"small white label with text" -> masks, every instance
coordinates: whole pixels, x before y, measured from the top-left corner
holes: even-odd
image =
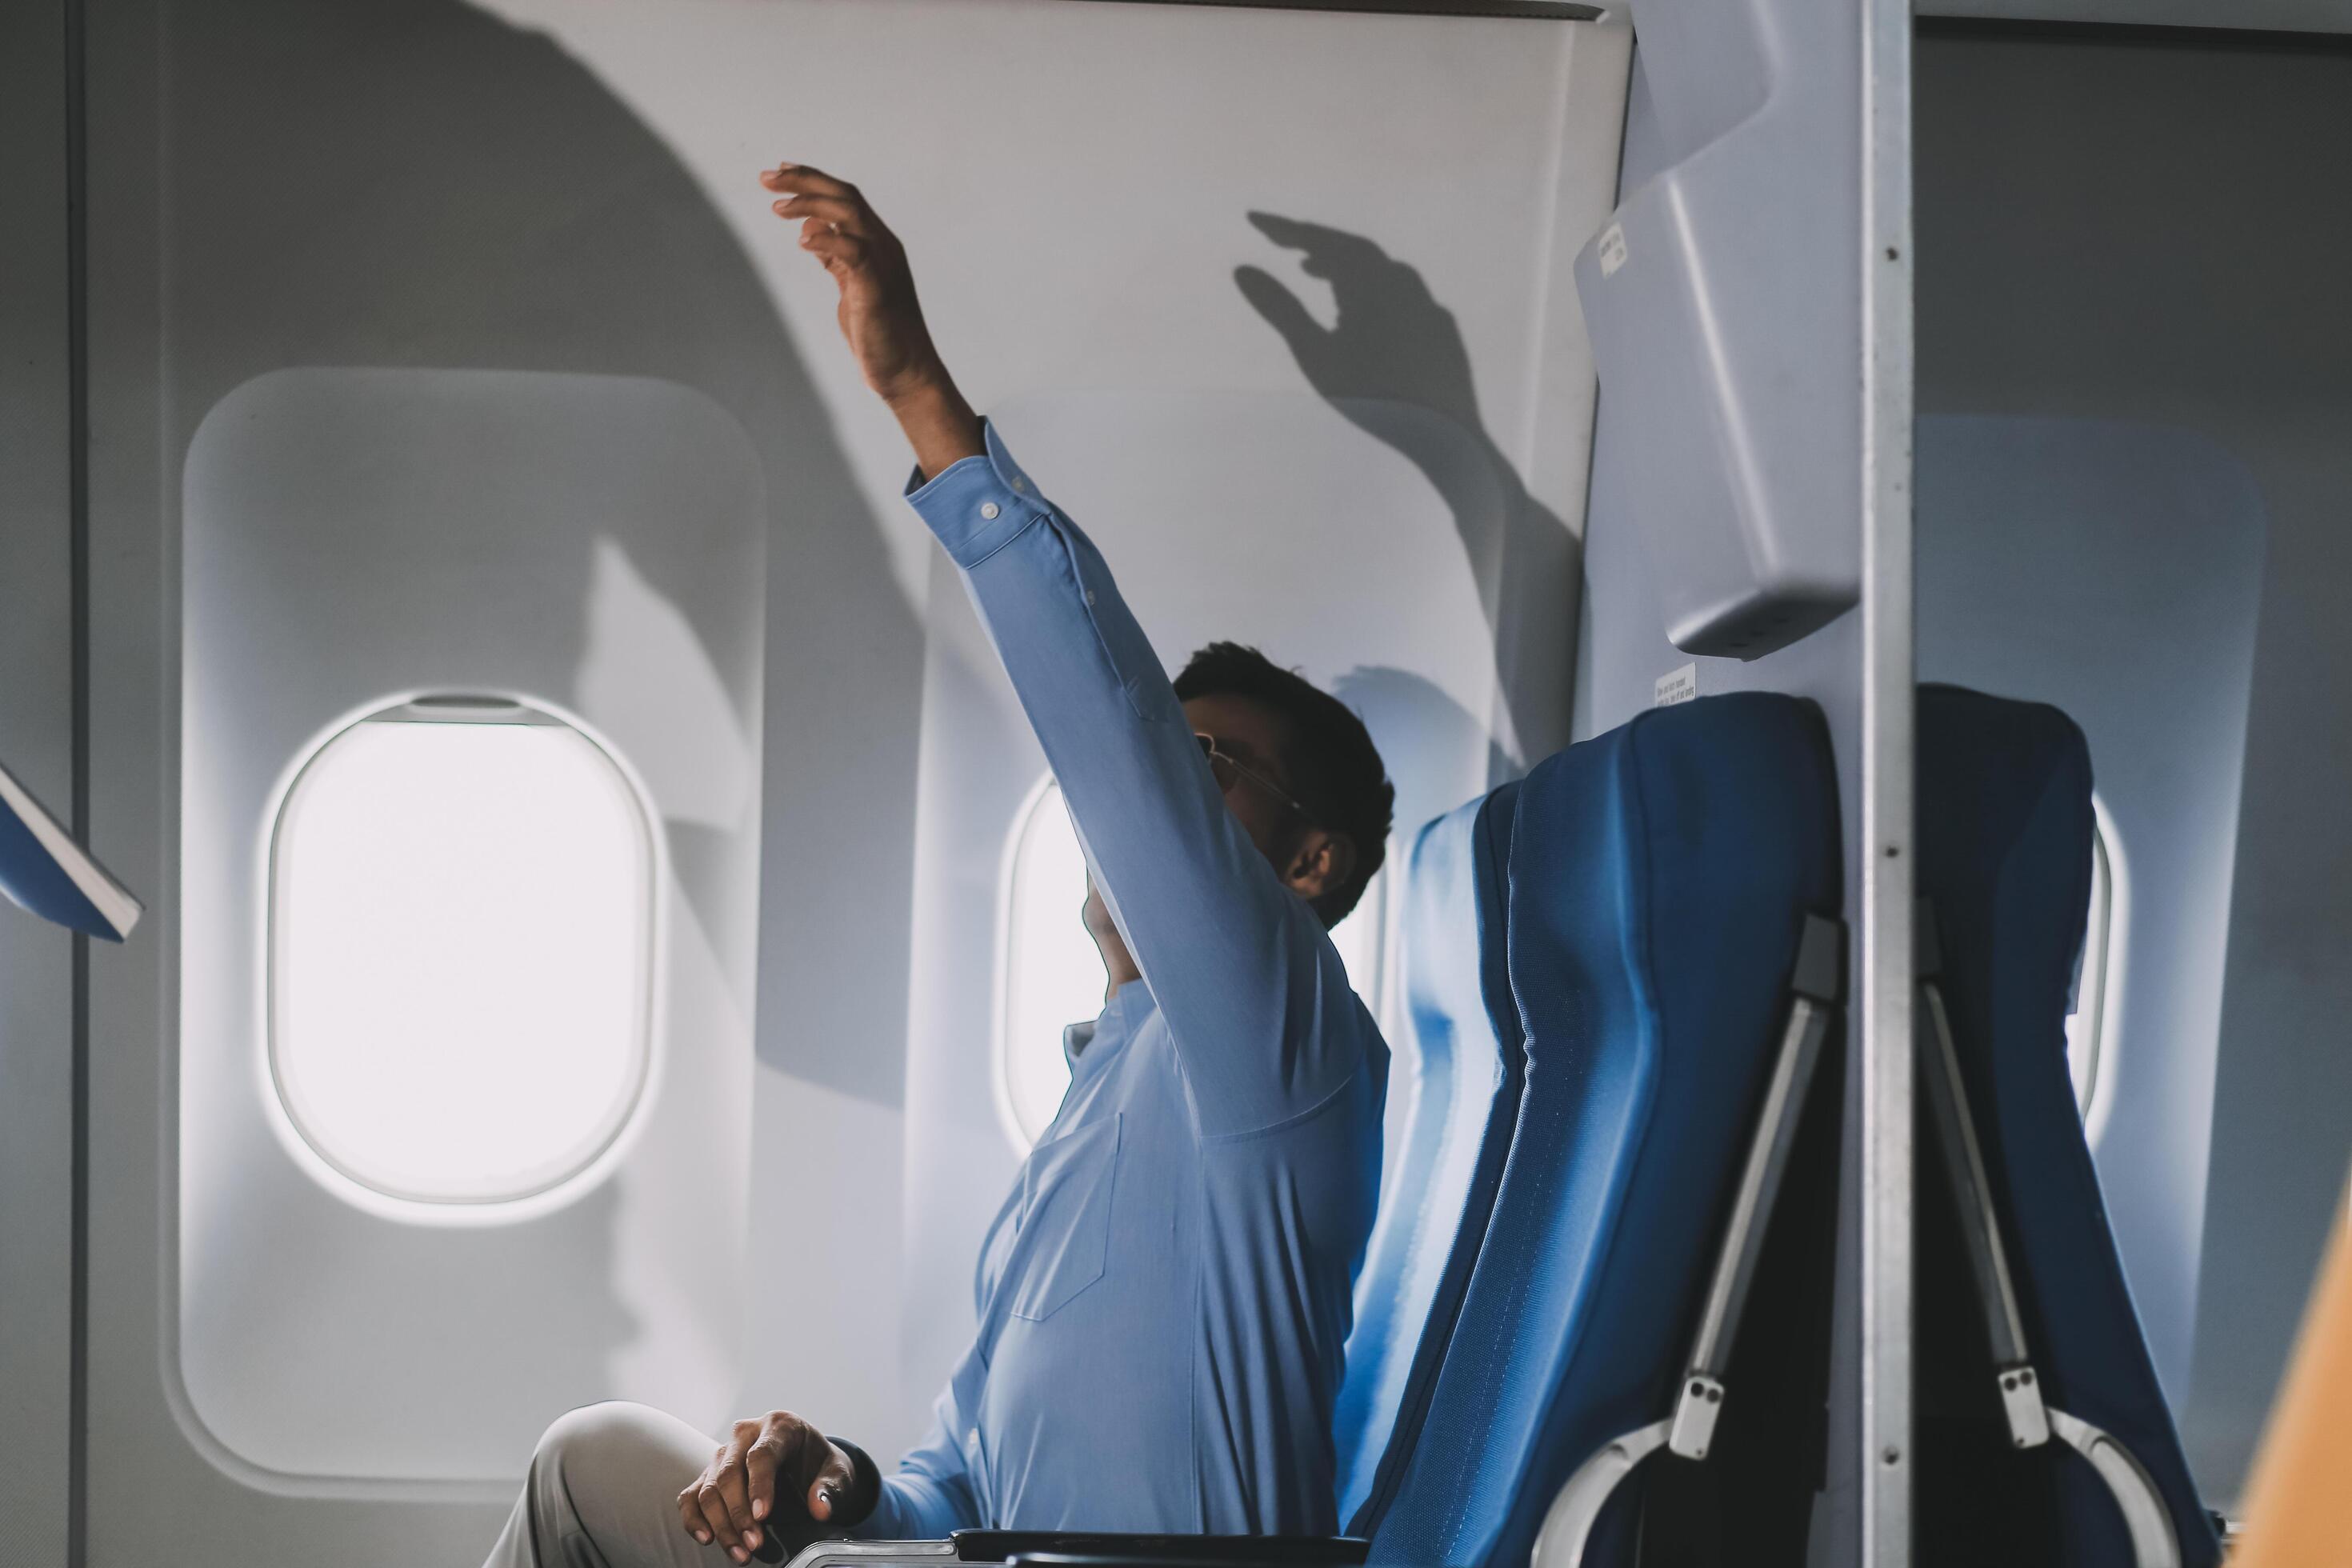
[[[1597,253],[1599,263],[1604,279],[1613,275],[1624,263],[1627,258],[1626,243],[1622,226],[1612,222],[1600,236]]]

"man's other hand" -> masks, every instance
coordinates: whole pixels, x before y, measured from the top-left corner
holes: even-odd
[[[782,197],[772,205],[780,217],[801,219],[800,245],[820,259],[839,286],[838,321],[866,383],[895,412],[926,476],[935,476],[955,461],[984,451],[980,421],[957,390],[928,331],[903,247],[855,186],[805,165],[786,163],[760,175],[762,184]]]
[[[699,1542],[719,1544],[739,1563],[747,1563],[763,1540],[766,1523],[783,1502],[798,1496],[812,1519],[825,1522],[853,1488],[854,1468],[849,1457],[810,1424],[788,1411],[772,1411],[763,1417],[739,1420],[701,1476],[681,1491],[677,1499],[683,1528]]]

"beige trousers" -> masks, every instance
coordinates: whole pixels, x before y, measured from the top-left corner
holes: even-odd
[[[554,1422],[540,1438],[522,1492],[485,1568],[736,1568],[720,1546],[699,1544],[682,1529],[677,1495],[701,1473],[719,1446],[712,1437],[660,1411],[640,1405],[614,1402],[575,1409]]]

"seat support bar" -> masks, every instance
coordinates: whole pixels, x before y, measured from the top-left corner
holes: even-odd
[[[1918,1081],[1928,1110],[1937,1152],[1958,1213],[1958,1224],[1987,1331],[1995,1375],[2013,1446],[2022,1448],[2046,1445],[2051,1435],[2035,1371],[2032,1364],[2013,1284],[1958,1067],[1948,1013],[1936,981],[1923,973],[1919,987],[1922,1009],[1930,1026],[1917,1037],[1922,1058]]]
[[[1661,1421],[1620,1436],[1588,1458],[1571,1476],[1549,1509],[1531,1555],[1531,1568],[1579,1568],[1592,1526],[1615,1488],[1648,1457],[1666,1444],[1672,1421]]]
[[[2180,1568],[2181,1556],[2173,1523],[2153,1480],[2128,1448],[2101,1429],[2053,1405],[2047,1413],[2054,1435],[2086,1458],[2107,1486],[2124,1518],[2138,1568]]]
[[[1790,985],[1790,1005],[1719,1248],[1673,1416],[1623,1435],[1594,1452],[1572,1473],[1548,1512],[1532,1555],[1532,1568],[1578,1568],[1593,1523],[1619,1484],[1660,1447],[1697,1461],[1706,1458],[1727,1389],[1724,1378],[1776,1203],[1839,994],[1845,932],[1841,921],[1808,914]]]

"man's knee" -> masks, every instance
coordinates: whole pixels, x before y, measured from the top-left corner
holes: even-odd
[[[612,1564],[668,1562],[680,1524],[677,1496],[703,1469],[716,1450],[709,1438],[677,1418],[644,1405],[611,1401],[569,1411],[546,1428],[535,1448],[525,1492],[531,1540],[550,1543],[581,1533],[595,1545],[594,1559]]]
[[[534,1452],[534,1469],[576,1479],[597,1476],[640,1477],[651,1472],[664,1475],[680,1463],[676,1419],[646,1405],[624,1401],[609,1401],[575,1408],[559,1417],[543,1431]]]

